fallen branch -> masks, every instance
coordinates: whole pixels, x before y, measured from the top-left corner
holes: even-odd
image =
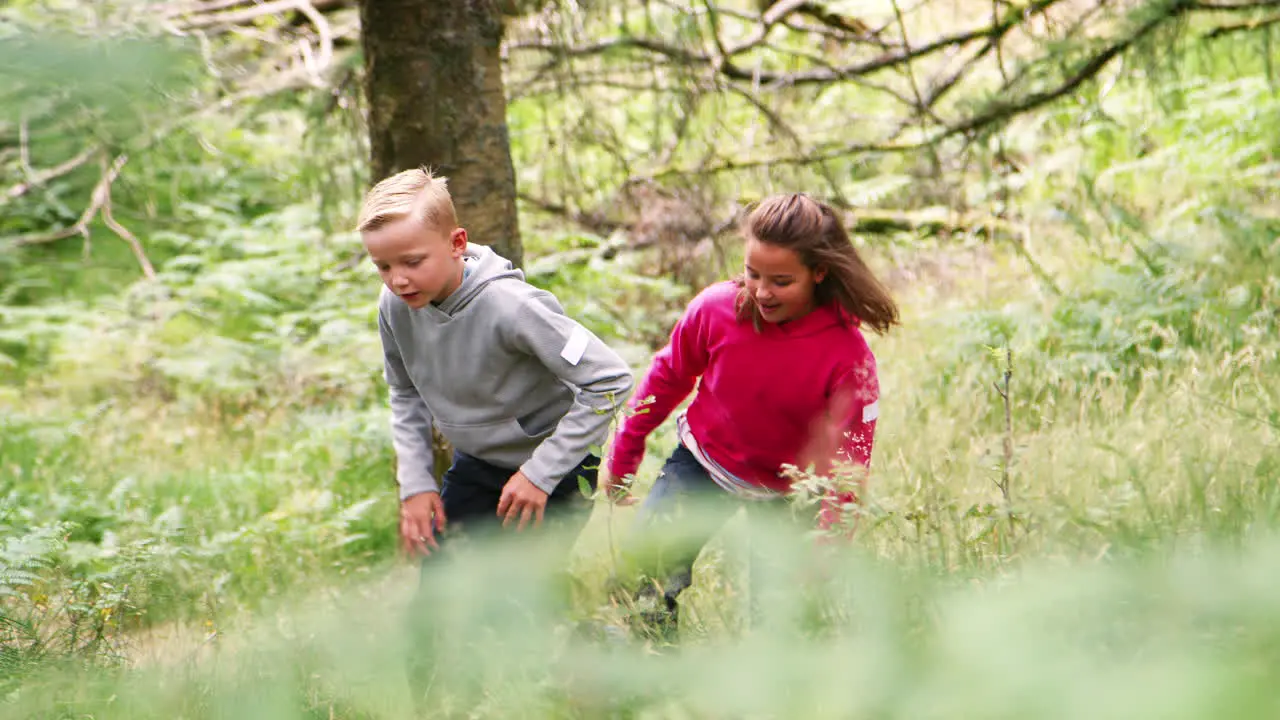
[[[48,233],[36,233],[10,238],[5,242],[17,247],[49,243],[79,235],[88,238],[88,226],[97,215],[109,197],[109,189],[127,160],[127,156],[121,155],[106,169],[91,193],[90,202],[74,225]]]
[[[844,208],[844,220],[850,233],[870,235],[884,235],[902,232],[922,232],[934,236],[952,235],[972,232],[989,236],[1001,234],[1020,239],[1024,233],[1018,222],[979,212],[960,213],[946,208],[931,208],[913,211]],[[601,213],[577,211],[556,203],[524,193],[519,193],[520,201],[546,213],[559,217],[601,237],[607,237],[620,233],[629,238],[631,234],[631,224],[610,219]],[[615,239],[597,246],[572,250],[557,255],[578,257],[598,254],[605,259],[610,259],[623,250],[641,249],[654,244]],[[710,235],[717,236],[733,227],[737,218],[737,214],[717,224]]]
[[[851,233],[867,235],[886,235],[898,232],[920,232],[940,236],[968,233],[989,236],[1000,234],[1013,237],[1018,231],[1012,222],[979,213],[960,214],[944,210],[905,212],[867,210],[845,212],[846,225]],[[581,248],[575,248],[532,259],[526,269],[526,274],[532,277],[551,274],[566,266],[585,265],[594,259],[611,260],[623,254],[647,249],[657,245],[655,241],[635,241],[627,225],[618,222],[611,238],[597,245]],[[737,219],[736,215],[718,224],[709,237],[717,237],[733,228]],[[565,218],[578,224],[585,217],[593,216],[570,212]],[[542,209],[549,211],[560,206],[549,204]]]
[[[139,240],[128,230],[116,221],[113,215],[108,186],[107,196],[103,204],[101,212],[105,223],[109,228],[128,243],[144,274],[150,280],[156,280],[156,274],[153,266],[146,255]]]
[[[26,181],[15,184],[6,191],[6,198],[15,199],[25,194],[34,188],[65,175],[73,171],[83,165],[100,152],[97,148],[87,148],[79,154],[67,161],[49,169],[33,172]],[[31,169],[27,167],[23,169]]]
[[[518,193],[517,197],[519,201],[527,204],[543,212],[560,217],[598,236],[607,236],[619,230],[627,227],[625,223],[611,220],[599,213],[592,213],[576,211],[560,204],[556,203],[524,193]]]
[[[316,29],[320,44],[319,58],[312,58],[309,44],[304,40],[299,40],[302,51],[304,65],[311,76],[314,85],[321,88],[324,84],[322,74],[331,64],[334,52],[333,35],[331,28],[324,15],[319,12],[311,0],[294,0],[295,7],[300,12],[311,22]]]
[[[210,13],[233,8],[256,4],[255,0],[207,0],[206,2],[184,3],[176,3],[160,7],[159,12],[160,16],[170,17],[200,13]]]
[[[128,159],[127,155],[121,153],[110,165],[104,167],[102,176],[94,187],[90,197],[90,202],[74,225],[50,233],[25,235],[9,239],[4,243],[17,247],[48,243],[79,235],[83,237],[88,248],[90,236],[89,225],[100,212],[105,224],[130,245],[145,275],[150,279],[156,279],[155,271],[137,238],[114,218],[111,207],[110,191],[112,186]]]
[[[182,29],[216,28],[223,29],[241,25],[248,25],[261,18],[294,10],[307,13],[300,5],[305,3],[312,11],[327,12],[357,5],[351,0],[272,0],[268,2],[217,2],[171,9],[164,16],[178,20]]]
[[[1269,27],[1280,23],[1280,15],[1276,15],[1220,26],[1200,36],[1202,40],[1213,40],[1242,31],[1252,31]]]

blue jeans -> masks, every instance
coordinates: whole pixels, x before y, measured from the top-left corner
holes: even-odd
[[[641,572],[662,583],[668,606],[674,607],[676,596],[691,584],[693,566],[702,550],[727,519],[742,506],[741,501],[717,485],[693,454],[682,443],[673,451],[637,512],[636,531],[656,554],[641,562]]]
[[[687,448],[680,444],[670,456],[637,514],[635,552],[629,560],[644,582],[639,595],[663,595],[658,611],[662,617],[649,617],[649,621],[674,628],[678,618],[678,596],[692,584],[693,565],[707,543],[739,508],[748,511],[748,610],[752,623],[785,621],[786,617],[766,617],[766,611],[785,608],[787,598],[799,591],[795,550],[798,546],[788,541],[800,537],[809,523],[791,513],[790,505],[780,496],[775,500],[744,500],[719,486]]]

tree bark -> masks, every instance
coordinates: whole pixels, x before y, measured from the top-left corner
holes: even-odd
[[[363,0],[360,5],[373,181],[412,167],[425,166],[447,177],[461,226],[466,227],[473,242],[488,245],[520,267],[524,258],[517,222],[515,177],[505,116],[506,106],[500,53],[503,28],[499,5],[495,0]]]

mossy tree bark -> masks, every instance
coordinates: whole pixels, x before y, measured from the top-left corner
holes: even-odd
[[[447,177],[460,220],[474,242],[488,245],[517,265],[522,265],[522,245],[518,229],[515,179],[505,115],[506,107],[500,50],[503,30],[501,7],[496,0],[362,0],[360,7],[373,182],[409,167],[428,166]]]
[[[523,257],[517,219],[515,178],[505,114],[506,106],[500,51],[503,30],[502,7],[494,0],[362,0],[360,8],[373,182],[411,167],[426,166],[447,177],[459,219],[474,242],[487,245],[520,267]],[[452,461],[449,444],[437,431],[433,436],[437,476],[441,477]]]

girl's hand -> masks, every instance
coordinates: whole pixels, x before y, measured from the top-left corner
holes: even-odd
[[[636,500],[629,492],[629,484],[623,479],[615,478],[602,463],[598,471],[598,485],[605,489],[606,496],[611,503],[620,506],[627,506],[635,504]]]

